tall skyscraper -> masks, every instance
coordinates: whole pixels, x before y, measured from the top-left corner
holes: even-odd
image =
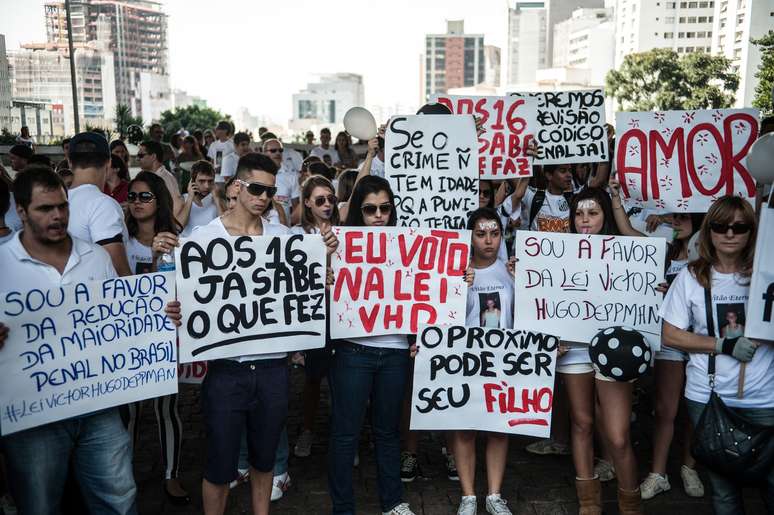
[[[750,39],[756,39],[761,37],[774,27],[774,0],[752,0],[738,1],[720,0],[715,2],[715,8],[711,49],[712,53],[724,55],[732,60],[734,69],[739,73],[741,81],[736,96],[736,107],[750,106],[754,97],[756,84],[755,74],[761,61],[761,56],[758,47],[750,43]]]
[[[172,106],[168,69],[167,19],[160,2],[148,0],[70,0],[74,43],[84,43],[98,39],[109,41],[109,48],[114,54],[115,83],[117,103],[129,105],[134,115],[142,115],[148,122],[158,117],[159,111]],[[49,43],[67,44],[67,32],[64,1],[50,1],[45,4],[46,31]]]
[[[464,20],[447,20],[447,32],[443,34],[426,34],[426,44],[424,58],[424,91],[425,99],[434,94],[446,93],[448,89],[474,86],[485,81],[485,65],[484,34],[464,34]]]

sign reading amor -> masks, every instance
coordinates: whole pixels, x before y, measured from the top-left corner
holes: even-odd
[[[558,337],[517,329],[487,329],[455,325],[445,327],[427,326],[420,329],[417,338],[418,352],[415,359],[411,414],[411,430],[476,430],[544,437],[550,434],[555,372],[555,363],[559,341]]]
[[[468,213],[478,207],[478,155],[475,122],[473,116],[448,115],[393,116],[387,127],[385,137],[385,172],[394,193],[399,226],[461,229],[465,227]]]
[[[661,321],[658,313],[664,296],[655,289],[664,279],[665,239],[652,237],[631,237],[519,231],[515,245],[518,264],[516,269],[515,288],[518,293],[514,319],[516,325],[531,330],[555,334],[565,341],[587,343],[602,329],[613,326],[627,326],[641,332],[653,350],[660,350]]]
[[[537,125],[534,135],[539,147],[539,154],[535,162],[542,165],[550,164],[600,162],[608,160],[607,134],[605,128],[605,112],[604,95],[602,90],[580,90],[574,91],[539,92],[529,93],[511,93],[511,96],[519,98],[533,98],[537,100]]]
[[[714,110],[651,112],[620,112],[616,114],[616,132],[617,136],[616,167],[626,207],[652,207],[671,212],[706,212],[714,200],[725,195],[738,195],[753,202],[755,195],[755,182],[745,167],[747,153],[758,136],[758,111],[754,109],[720,109]]]
[[[465,230],[455,231],[422,229],[333,227],[340,244],[331,261],[335,281],[332,289],[331,314],[331,338],[342,338],[392,334],[415,334],[419,324],[445,324],[465,322],[467,286],[463,279],[468,263],[470,232]]]
[[[532,176],[532,157],[525,154],[534,136],[536,125],[537,99],[529,97],[522,98],[491,96],[460,96],[456,95],[442,96],[432,96],[431,101],[446,105],[455,114],[474,115],[479,118],[483,133],[478,135],[479,149],[478,165],[481,179],[502,179]]]
[[[164,312],[165,305],[174,298],[173,273],[155,273],[57,287],[49,290],[9,291],[0,295],[0,319],[9,329],[8,338],[0,354],[0,425],[3,435],[115,406],[177,392],[176,329]]]
[[[184,323],[180,329],[180,361],[184,363],[237,356],[272,353],[323,347],[325,343],[325,247],[319,235],[292,235],[294,236],[228,237],[184,240],[181,246],[176,249],[177,285]]]

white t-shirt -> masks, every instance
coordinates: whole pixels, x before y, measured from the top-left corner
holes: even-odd
[[[569,205],[564,195],[561,194],[557,195],[545,191],[545,199],[540,209],[533,220],[531,227],[527,228],[533,200],[538,190],[532,188],[528,188],[522,201],[522,208],[521,212],[522,220],[522,227],[531,230],[535,230],[547,232],[569,232]]]
[[[474,282],[472,286],[468,287],[466,325],[470,327],[513,328],[514,278],[508,271],[505,263],[498,259],[489,267],[475,269]],[[492,302],[493,310],[487,309]]]
[[[212,238],[227,237],[231,236],[223,225],[221,217],[217,217],[208,224],[194,229],[192,236],[198,238]],[[287,353],[272,353],[268,354],[259,354],[228,358],[234,361],[240,362],[283,358],[287,356]],[[284,235],[289,233],[288,228],[281,225],[267,223],[263,222],[263,235],[267,236]]]
[[[762,344],[756,351],[753,358],[746,366],[743,398],[737,397],[740,362],[731,356],[717,355],[716,362],[715,390],[728,406],[744,408],[774,408],[774,347],[770,344]],[[687,330],[690,326],[695,334],[708,336],[705,303],[705,292],[687,267],[678,274],[668,291],[660,311],[662,319],[680,329]],[[716,336],[732,336],[742,333],[749,290],[748,279],[738,277],[734,274],[725,274],[712,270],[712,311]],[[689,353],[689,359],[686,369],[686,380],[685,395],[687,399],[704,404],[709,400],[710,390],[707,372],[709,353]],[[736,315],[737,326],[732,332],[728,321],[731,312]]]
[[[372,161],[370,169],[370,175],[377,176],[383,178],[385,177],[385,163],[377,156],[375,156]]]
[[[299,152],[294,149],[287,147],[283,147],[283,166],[288,170],[296,173],[300,172],[303,162],[303,156]]]
[[[274,198],[277,201],[284,207],[288,222],[289,221],[292,207],[292,201],[296,199],[300,198],[300,187],[298,182],[299,174],[287,170],[284,165],[276,175],[276,182],[277,192]]]
[[[221,165],[220,174],[216,173],[215,180],[216,183],[224,183],[231,177],[235,175],[240,157],[235,151],[223,157]]]
[[[235,148],[232,138],[225,141],[215,140],[210,146],[207,152],[207,156],[211,159],[213,164],[216,168],[216,171],[222,164],[222,160],[227,155],[235,152]],[[219,152],[221,156],[217,156]]]
[[[122,244],[128,240],[128,235],[124,221],[124,212],[116,200],[105,194],[93,184],[85,184],[69,190],[68,196],[69,208],[69,215],[68,232],[75,237],[91,243],[97,243],[114,238],[118,235],[122,236]]]
[[[10,199],[9,208],[5,216],[5,221],[7,226],[15,232],[19,231],[23,228],[23,224],[17,213],[16,205],[15,200],[13,194],[11,194]]]
[[[151,247],[146,246],[135,238],[130,236],[126,246],[127,256],[132,274],[142,274],[152,272],[153,255]]]
[[[217,207],[214,200],[214,195],[211,193],[201,199],[202,205],[200,206],[194,201],[191,205],[188,221],[181,234],[182,237],[188,237],[196,227],[207,225],[213,220],[218,217]],[[183,196],[184,201],[187,201],[188,193]]]
[[[334,165],[339,162],[340,159],[338,153],[333,146],[330,146],[326,149],[324,149],[320,146],[313,148],[309,154],[317,157],[324,161],[324,156],[328,155],[330,159],[330,165]]]
[[[0,236],[0,245],[1,245],[9,241],[13,238],[17,231],[16,231],[12,229],[11,230],[8,234],[4,236]]]

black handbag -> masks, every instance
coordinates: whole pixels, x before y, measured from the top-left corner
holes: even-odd
[[[691,452],[695,459],[711,471],[742,486],[758,486],[764,484],[774,465],[774,426],[764,426],[750,421],[744,416],[727,406],[715,391],[715,363],[716,357],[714,353],[709,356],[708,367],[709,382],[711,390],[710,397],[694,430]],[[715,336],[710,289],[705,289],[705,299],[708,335]]]

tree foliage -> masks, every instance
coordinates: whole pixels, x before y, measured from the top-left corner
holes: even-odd
[[[754,98],[752,102],[753,107],[759,108],[765,113],[770,115],[774,113],[774,92],[772,91],[774,87],[774,30],[770,30],[767,34],[759,39],[752,39],[750,42],[756,45],[761,53],[761,62],[755,75],[758,82],[756,86]]]
[[[735,93],[739,84],[739,76],[732,70],[730,60],[723,56],[714,56],[703,53],[691,53],[681,56],[672,49],[656,49],[646,52],[627,55],[619,70],[611,70],[606,77],[606,93],[617,100],[622,110],[633,111],[674,110],[685,110],[732,107],[735,99]]]
[[[126,137],[128,128],[132,125],[137,125],[141,127],[143,126],[143,119],[139,116],[132,116],[130,107],[124,104],[118,104],[116,107],[114,117],[115,127],[120,139],[124,140]]]
[[[198,129],[200,130],[213,129],[220,120],[230,120],[229,116],[211,108],[193,105],[187,107],[164,111],[161,115],[160,123],[164,129],[166,138],[169,138],[181,129],[185,129],[191,132]]]

